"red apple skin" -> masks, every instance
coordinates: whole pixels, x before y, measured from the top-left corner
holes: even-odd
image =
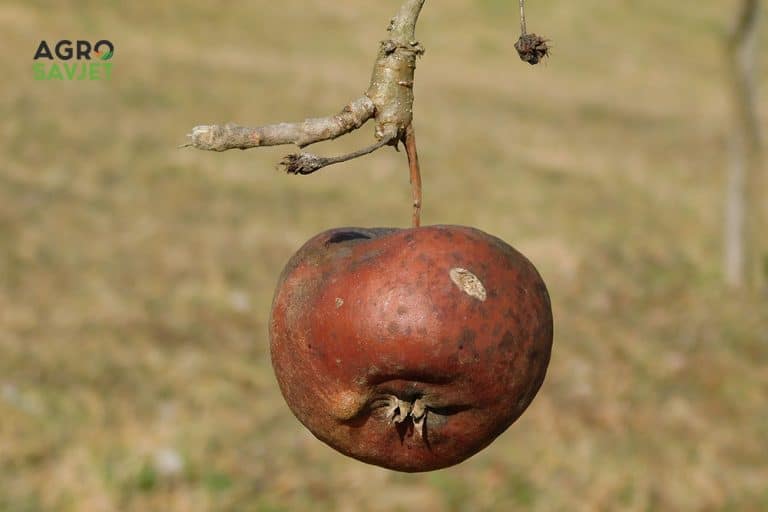
[[[521,254],[501,240],[476,229],[459,226],[432,226],[412,229],[344,228],[330,230],[313,237],[290,259],[279,280],[270,318],[271,357],[278,382],[289,408],[316,437],[342,453],[362,461],[398,471],[417,472],[434,470],[457,464],[486,447],[524,412],[542,385],[550,357],[553,333],[551,306],[545,284],[533,265]],[[413,417],[393,423],[393,397],[413,405],[418,400],[428,409],[420,428]],[[479,287],[455,282],[451,275],[469,275],[454,269],[467,269],[483,285]]]

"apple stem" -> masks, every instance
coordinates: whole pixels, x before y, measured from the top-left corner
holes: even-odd
[[[412,121],[406,129],[405,140],[405,146],[409,164],[410,176],[410,180],[412,191],[413,204],[412,225],[415,228],[419,227],[421,223],[422,193],[422,183],[419,160],[417,150],[415,131]]]

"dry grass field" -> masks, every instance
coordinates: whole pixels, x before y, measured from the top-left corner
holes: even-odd
[[[7,0],[0,4],[0,449],[0,512],[63,511],[592,511],[768,511],[768,303],[724,288],[720,269],[725,153],[728,107],[720,46],[736,0],[529,1],[529,29],[553,39],[553,58],[535,69],[519,61],[513,47],[518,34],[517,3],[512,0],[428,0],[417,32],[427,51],[417,70],[416,117],[425,184],[424,223],[465,223],[498,235],[531,257],[548,283],[555,311],[555,347],[547,381],[527,413],[488,449],[456,468],[420,475],[396,474],[342,457],[312,437],[291,415],[272,376],[266,326],[274,286],[284,262],[307,238],[334,225],[405,226],[411,221],[405,155],[389,150],[306,177],[287,177],[274,168],[289,147],[217,154],[175,148],[193,125],[229,121],[252,124],[331,114],[366,88],[377,42],[399,1],[75,1]],[[109,38],[116,44],[112,81],[34,81],[31,60],[40,40]],[[328,154],[358,147],[373,138],[370,125],[349,138],[319,145],[317,151]]]

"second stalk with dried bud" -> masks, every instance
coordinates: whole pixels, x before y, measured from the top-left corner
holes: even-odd
[[[533,33],[527,33],[525,9],[525,0],[519,0],[520,6],[520,13],[521,35],[515,45],[521,60],[535,66],[544,58],[549,56],[550,48],[548,44],[548,40]]]

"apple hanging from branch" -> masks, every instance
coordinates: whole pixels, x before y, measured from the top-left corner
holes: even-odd
[[[458,226],[432,226],[408,229],[336,228],[314,237],[291,258],[278,282],[270,323],[271,353],[277,378],[286,401],[299,420],[320,439],[345,454],[366,462],[401,471],[427,471],[455,465],[488,445],[525,411],[543,382],[550,355],[553,329],[550,301],[543,281],[530,261],[501,240],[476,229]]]
[[[347,456],[394,470],[410,472],[428,471],[455,465],[486,447],[524,412],[543,383],[551,352],[553,329],[551,306],[546,286],[535,268],[525,257],[503,241],[474,228],[458,226],[421,226],[421,178],[413,119],[413,88],[416,60],[425,51],[415,38],[416,24],[425,0],[406,0],[388,26],[388,36],[380,45],[368,91],[333,116],[250,128],[232,124],[195,126],[185,147],[217,151],[293,143],[301,148],[354,131],[373,118],[376,143],[347,155],[324,157],[304,152],[287,156],[281,163],[289,174],[308,175],[324,167],[363,156],[386,146],[405,145],[412,187],[412,228],[337,228],[312,237],[288,262],[277,285],[270,320],[270,339],[272,362],[281,391],[294,414],[315,436]],[[524,0],[520,0],[522,34],[515,46],[522,60],[535,65],[549,54],[547,40],[525,31]]]

